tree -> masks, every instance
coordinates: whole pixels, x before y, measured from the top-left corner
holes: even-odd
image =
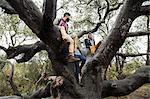
[[[101,97],[115,96],[119,96],[126,95],[132,92],[144,84],[149,82],[149,72],[150,67],[143,67],[139,69],[136,73],[122,80],[114,81],[103,81],[102,75],[103,69],[107,67],[119,49],[123,44],[126,38],[127,38],[128,32],[131,26],[133,21],[138,17],[142,15],[150,15],[149,11],[150,9],[149,5],[142,6],[143,2],[148,0],[125,0],[115,23],[114,26],[105,40],[102,44],[98,49],[96,53],[91,59],[86,61],[85,68],[83,74],[82,80],[84,85],[83,87],[78,86],[74,78],[71,74],[66,67],[67,61],[66,62],[68,52],[65,49],[67,48],[68,44],[62,40],[61,35],[57,27],[52,24],[56,16],[57,0],[44,0],[45,5],[43,15],[39,10],[34,3],[30,0],[6,0],[11,8],[8,10],[12,11],[13,9],[15,15],[17,13],[19,16],[37,36],[41,41],[31,45],[24,45],[15,47],[7,48],[1,47],[7,54],[8,58],[13,58],[22,53],[26,54],[20,59],[16,61],[21,62],[25,62],[32,58],[36,53],[42,50],[46,50],[52,63],[52,66],[57,75],[62,75],[65,79],[64,84],[60,87],[61,95],[62,99],[74,99],[78,98],[85,99],[92,99],[90,98],[97,99],[95,98],[101,99]],[[50,96],[49,89],[50,85],[48,84],[44,90],[38,91],[29,97],[39,98],[46,97]],[[99,23],[97,25],[93,30],[95,31],[105,19],[105,18]],[[77,37],[80,37],[84,34],[88,33],[90,31],[84,31]],[[109,7],[109,0],[106,0],[106,1]],[[110,10],[108,6],[108,8],[106,15]]]

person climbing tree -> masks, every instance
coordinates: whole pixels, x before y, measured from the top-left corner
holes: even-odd
[[[89,33],[87,39],[85,39],[85,45],[87,49],[87,55],[89,51],[91,54],[95,54],[96,51],[100,45],[101,45],[102,41],[99,41],[96,45],[95,42],[93,34]]]
[[[71,15],[70,13],[65,13],[64,16],[60,21],[58,26],[60,29],[63,40],[65,40],[70,43],[69,46],[69,57],[68,62],[72,62],[80,60],[79,59],[74,57],[74,52],[75,50],[74,46],[75,48],[74,42],[70,35],[68,33],[68,26],[67,22],[69,22]]]
[[[89,33],[87,37],[88,38],[84,40],[86,48],[87,48],[87,53],[89,50],[92,54],[93,53],[91,47],[95,45],[95,42],[93,34]]]
[[[76,80],[79,82],[79,75],[81,75],[81,70],[86,61],[86,57],[83,55],[82,54],[79,50],[80,50],[79,41],[79,40],[76,34],[75,34],[71,36],[74,41],[75,48],[75,52],[74,56],[75,58],[79,58],[80,60],[81,61],[76,61],[75,64],[76,68],[75,75]]]

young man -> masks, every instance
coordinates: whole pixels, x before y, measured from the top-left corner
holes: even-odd
[[[67,22],[69,22],[71,16],[70,13],[65,13],[64,16],[60,21],[58,25],[60,29],[62,36],[63,40],[65,40],[70,43],[69,48],[69,57],[68,62],[72,62],[80,60],[79,59],[74,57],[74,53],[75,49],[74,46],[75,48],[74,42],[70,35],[68,35],[68,26]]]
[[[87,52],[86,54],[89,54],[89,52],[93,54],[94,54],[93,50],[93,46],[95,46],[95,42],[94,37],[91,33],[89,33],[87,39],[84,40]]]
[[[94,36],[90,33],[89,32],[88,37],[89,38],[85,39],[85,44],[86,48],[90,49],[90,46],[96,45],[95,44]]]

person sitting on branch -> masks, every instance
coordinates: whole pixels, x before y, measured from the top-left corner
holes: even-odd
[[[95,54],[96,51],[101,44],[103,42],[99,41],[96,45],[95,42],[94,37],[92,33],[89,33],[87,39],[86,38],[84,42],[85,42],[86,49],[87,47],[87,52],[90,52],[91,54]]]
[[[79,59],[74,57],[74,52],[75,50],[74,45],[75,47],[74,42],[74,41],[68,33],[68,26],[67,22],[69,22],[71,15],[70,13],[65,13],[63,18],[61,19],[60,20],[58,26],[60,29],[63,40],[64,40],[70,43],[69,46],[69,53],[68,57],[69,55],[68,62],[72,62],[80,60]]]

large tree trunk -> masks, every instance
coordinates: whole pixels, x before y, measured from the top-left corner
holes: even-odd
[[[101,86],[101,83],[100,85],[101,81],[99,80],[98,82],[96,79],[102,79],[100,77],[98,78],[97,77],[98,72],[96,71],[100,71],[103,69],[101,68],[106,68],[110,63],[116,53],[123,44],[126,38],[128,32],[131,26],[133,21],[140,15],[140,9],[139,9],[142,3],[142,1],[140,1],[126,0],[117,18],[113,28],[111,30],[108,36],[97,51],[97,52],[92,59],[91,59],[86,62],[83,79],[84,79],[83,82],[85,85],[85,86],[87,89],[86,91],[88,95],[88,97],[92,97],[94,95],[95,97],[94,91],[96,94],[98,90],[96,85],[99,84],[100,84],[99,86]],[[93,75],[94,77],[90,76]],[[92,85],[92,89],[91,87]]]

